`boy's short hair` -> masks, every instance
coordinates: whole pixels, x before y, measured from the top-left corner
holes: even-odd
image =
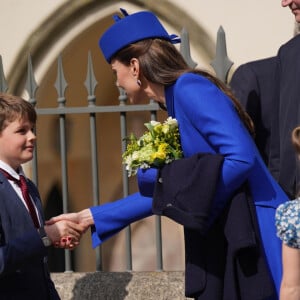
[[[29,102],[18,96],[6,94],[7,93],[0,93],[0,132],[2,132],[8,124],[18,119],[24,119],[35,125],[37,116],[34,106]]]

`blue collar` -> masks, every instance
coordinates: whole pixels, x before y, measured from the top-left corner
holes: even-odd
[[[171,85],[165,87],[166,105],[168,113],[168,115],[174,118],[175,118],[174,100],[174,91],[175,83]]]

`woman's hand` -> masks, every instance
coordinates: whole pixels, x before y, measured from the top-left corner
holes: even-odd
[[[62,214],[52,218],[46,222],[45,230],[48,236],[53,242],[55,247],[63,248],[72,249],[79,245],[79,242],[82,234],[84,234],[90,226],[94,224],[94,221],[90,209],[85,209],[77,213],[72,213]]]

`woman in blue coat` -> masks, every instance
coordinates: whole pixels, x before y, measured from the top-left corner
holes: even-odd
[[[247,181],[255,206],[262,240],[269,268],[278,294],[281,277],[281,242],[276,236],[274,221],[275,210],[279,204],[286,201],[287,197],[269,173],[257,150],[252,137],[253,130],[251,121],[227,88],[214,77],[204,72],[190,69],[173,44],[179,40],[176,36],[168,34],[155,15],[149,12],[141,12],[129,15],[123,9],[124,18],[115,17],[116,23],[105,32],[99,41],[99,45],[108,63],[110,63],[117,78],[117,84],[125,90],[131,102],[137,104],[146,97],[154,100],[178,121],[182,147],[185,157],[190,157],[197,153],[221,154],[224,158],[220,173],[213,204],[213,209],[210,218],[213,222],[220,214],[233,194]],[[72,219],[77,222],[85,223],[87,227],[91,226],[93,245],[95,247],[128,225],[133,222],[152,215],[152,198],[143,196],[138,192],[123,199],[110,203],[89,208],[80,212],[56,217],[51,222],[64,218]],[[277,299],[276,295],[271,299]]]

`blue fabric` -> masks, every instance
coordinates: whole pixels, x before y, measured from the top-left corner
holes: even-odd
[[[128,15],[124,15],[126,17],[117,19],[117,22],[108,29],[105,32],[102,36],[99,41],[99,46],[104,56],[109,64],[111,59],[114,54],[116,54],[120,50],[130,44],[144,39],[151,38],[160,38],[171,41],[172,39],[159,21],[157,17],[151,12],[144,11]]]
[[[178,120],[182,146],[185,156],[190,156],[198,152],[221,153],[224,157],[224,161],[220,179],[215,198],[213,217],[217,217],[234,191],[246,180],[248,181],[252,196],[255,205],[263,243],[267,258],[268,264],[278,292],[280,287],[279,283],[281,279],[281,263],[277,263],[281,260],[281,243],[276,236],[275,227],[275,211],[278,205],[289,199],[268,171],[252,139],[240,120],[232,103],[220,90],[207,79],[195,74],[185,74],[179,78],[175,84],[166,89],[168,111]],[[274,246],[270,252],[270,243]]]
[[[279,292],[282,275],[282,260],[281,251],[282,243],[280,239],[276,237],[275,217],[276,209],[274,209],[258,205],[256,205],[256,210],[262,239],[266,256],[278,294],[279,296]]]
[[[99,206],[91,207],[91,211],[94,219],[95,224],[92,228],[92,244],[94,248],[112,236],[131,223],[146,217],[152,215],[152,198],[147,197],[143,197],[140,193],[135,193],[126,197],[113,202],[104,204]]]
[[[143,169],[139,168],[141,169],[138,169],[137,176],[139,191],[140,192],[142,196],[148,197],[152,197],[153,195],[155,184],[158,172],[158,170],[157,168],[153,168]]]
[[[276,235],[274,221],[275,211],[278,205],[289,199],[270,174],[261,158],[253,140],[240,119],[230,99],[207,79],[196,74],[189,73],[180,76],[176,83],[167,87],[165,91],[166,95],[166,102],[169,115],[175,116],[178,121],[184,157],[203,152],[220,154],[224,156],[224,161],[217,186],[212,217],[216,218],[226,205],[227,201],[244,182],[247,180],[256,209],[264,248],[267,258],[268,265],[271,271],[277,291],[279,293],[279,283],[281,279],[281,242]],[[151,214],[152,198],[143,197],[138,193],[112,203],[110,203],[91,209],[95,222],[95,227],[93,233],[93,243],[98,244],[105,240],[132,222]]]

